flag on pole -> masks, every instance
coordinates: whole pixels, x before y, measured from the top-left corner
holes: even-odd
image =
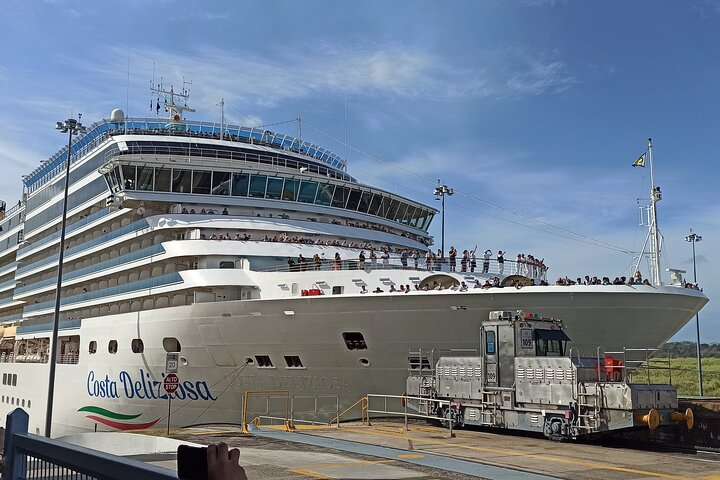
[[[635,167],[645,167],[646,157],[646,153],[642,153],[633,163],[632,166]]]

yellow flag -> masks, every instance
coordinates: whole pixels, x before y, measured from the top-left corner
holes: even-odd
[[[635,167],[645,167],[646,157],[646,153],[642,153],[633,163],[632,166]]]

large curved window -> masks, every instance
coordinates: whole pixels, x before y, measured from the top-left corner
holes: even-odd
[[[232,173],[227,171],[195,170],[187,168],[153,167],[130,165],[123,165],[104,174],[111,189],[144,190],[192,194],[264,198],[274,200],[302,202],[359,212],[383,218],[420,229],[427,230],[434,213],[422,207],[409,204],[402,199],[389,194],[376,193],[349,185],[337,185],[328,181],[321,182],[253,173]]]
[[[171,168],[155,168],[155,191],[170,192],[172,183],[171,180]]]
[[[197,194],[210,194],[211,188],[211,175],[212,175],[210,171],[194,170],[193,173],[193,178],[192,193]]]
[[[266,193],[265,198],[272,199],[280,199],[282,194],[283,188],[283,178],[279,177],[269,177],[267,181],[267,189]]]
[[[178,193],[191,193],[192,175],[192,171],[183,169],[173,169],[172,191]]]
[[[298,202],[309,203],[313,203],[317,189],[317,183],[312,181],[302,181],[298,198]]]
[[[293,201],[297,200],[299,189],[300,181],[292,179],[286,179],[285,182],[282,195],[282,199],[285,200]]]
[[[231,176],[229,172],[221,172],[215,171],[212,175],[212,195],[223,195],[227,196],[230,192],[230,176]]]
[[[315,202],[316,205],[330,206],[331,204],[333,193],[334,185],[330,184],[321,184],[318,189],[317,196]]]
[[[233,173],[232,188],[232,196],[241,196],[245,197],[248,193],[249,179],[249,174],[243,173]]]
[[[263,175],[252,175],[250,181],[249,197],[264,197],[266,188],[267,176]]]

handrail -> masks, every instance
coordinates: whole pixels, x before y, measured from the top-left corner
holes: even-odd
[[[339,427],[340,418],[355,408],[359,404],[361,404],[361,421],[364,426],[366,422],[367,412],[367,407],[368,401],[367,397],[362,397],[354,403],[344,411],[340,413],[327,424],[330,425],[333,423],[337,423]]]

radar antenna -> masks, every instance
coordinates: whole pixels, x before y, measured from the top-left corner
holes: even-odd
[[[183,78],[182,94],[174,91],[172,84],[168,91],[163,87],[162,80],[160,84],[155,85],[151,84],[150,91],[158,96],[158,108],[159,106],[159,98],[163,96],[165,112],[169,113],[168,128],[181,123],[184,119],[184,112],[196,112],[187,105],[189,98],[189,90],[186,85],[192,85],[192,81],[187,81]]]

